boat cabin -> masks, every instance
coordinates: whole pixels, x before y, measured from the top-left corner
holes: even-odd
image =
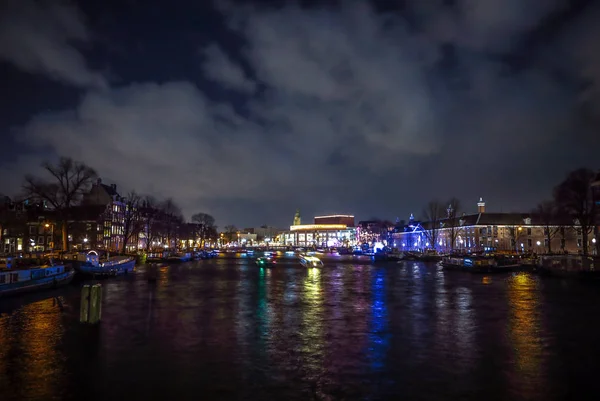
[[[0,258],[0,270],[6,269],[10,269],[13,267],[12,258],[10,257],[2,257],[4,258]]]
[[[97,252],[95,251],[91,251],[87,253],[86,258],[86,263],[88,264],[96,267],[99,266],[100,262],[99,261],[99,256]]]

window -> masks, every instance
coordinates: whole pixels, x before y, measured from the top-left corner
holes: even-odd
[[[36,233],[36,227],[34,226],[29,226],[29,234],[32,235]]]
[[[38,244],[40,245],[44,244],[44,238],[43,236],[39,236],[38,239]]]
[[[527,235],[529,235],[530,236],[532,232],[532,230],[529,226],[527,229]]]
[[[38,234],[43,234],[44,232],[44,227],[43,225],[39,225],[38,228]]]
[[[548,243],[549,243],[547,238],[545,239],[544,240],[544,247],[548,248],[546,247],[548,247]]]
[[[528,248],[532,248],[532,239],[528,239],[527,241],[528,245]]]

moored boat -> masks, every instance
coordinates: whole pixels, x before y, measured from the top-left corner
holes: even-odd
[[[308,267],[323,267],[324,265],[322,261],[318,258],[314,256],[301,255],[300,258],[300,262],[303,266]]]
[[[87,253],[85,262],[74,263],[75,269],[78,273],[86,276],[103,277],[108,277],[131,273],[135,268],[135,258],[123,256],[115,256],[103,261],[100,261],[98,253],[95,251],[91,251]]]
[[[260,257],[256,259],[256,262],[257,266],[262,267],[273,267],[276,265],[276,261],[271,257]]]
[[[25,293],[60,287],[69,284],[72,280],[74,276],[74,271],[65,267],[65,265],[59,264],[56,265],[52,264],[30,268],[22,268],[16,269],[8,268],[0,270],[0,297],[5,297]]]
[[[450,256],[446,257],[443,257],[440,263],[445,270],[456,270],[465,271],[473,273],[500,273],[509,272],[519,266],[518,262],[505,258],[498,258],[482,256]]]
[[[167,251],[163,252],[149,252],[146,258],[146,263],[157,263],[162,262],[166,260],[168,256],[168,252]]]
[[[186,262],[192,260],[192,254],[190,253],[176,253],[174,254],[169,256],[167,259],[168,262]]]

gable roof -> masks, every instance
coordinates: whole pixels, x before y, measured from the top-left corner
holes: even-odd
[[[530,219],[530,225],[546,225],[541,217],[531,213],[479,213],[475,214],[465,215],[456,218],[455,224],[449,219],[440,219],[437,224],[443,224],[443,227],[451,227],[453,224],[455,227],[464,226],[516,226],[527,225],[527,219]],[[555,216],[553,224],[560,225],[572,225],[574,221],[568,216],[565,215]],[[423,229],[427,230],[432,228],[432,222],[421,222]],[[459,224],[462,219],[463,224]]]

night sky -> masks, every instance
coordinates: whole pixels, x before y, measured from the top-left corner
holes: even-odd
[[[552,187],[563,179],[568,170],[580,167],[600,168],[600,2],[555,0],[432,0],[364,2],[241,2],[181,0],[42,2],[26,0],[1,1],[0,13],[0,134],[0,192],[11,195],[18,191],[25,172],[38,172],[41,161],[67,155],[90,164],[107,183],[116,182],[123,194],[132,189],[161,197],[172,196],[181,205],[186,216],[199,211],[213,213],[220,228],[230,223],[242,227],[266,224],[284,227],[291,224],[296,207],[306,220],[320,213],[353,213],[359,218],[406,218],[412,212],[418,216],[429,199],[459,197],[466,212],[475,212],[477,199],[482,195],[491,211],[528,211],[538,202],[551,196]]]

